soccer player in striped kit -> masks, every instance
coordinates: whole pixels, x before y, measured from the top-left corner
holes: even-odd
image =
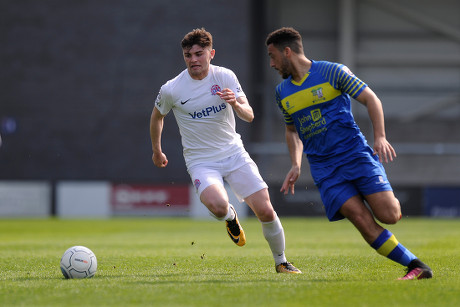
[[[284,116],[286,140],[292,164],[281,188],[281,192],[294,194],[294,185],[300,174],[302,152],[306,154],[314,181],[319,190],[329,220],[334,221],[346,218],[359,230],[366,242],[380,254],[406,267],[408,272],[402,279],[420,279],[432,277],[432,270],[400,243],[391,232],[378,224],[375,219],[385,224],[396,224],[402,217],[400,204],[394,194],[381,162],[391,162],[396,156],[395,151],[386,138],[382,105],[376,94],[344,65],[325,61],[316,61],[308,59],[304,53],[301,34],[293,28],[281,28],[269,34],[266,43],[271,67],[278,71],[285,80],[276,87],[276,101]],[[353,118],[350,96],[367,107],[374,131],[374,148],[370,147]],[[369,204],[370,210],[366,207],[364,200]]]

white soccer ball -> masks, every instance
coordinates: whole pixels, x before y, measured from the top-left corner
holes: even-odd
[[[89,278],[94,276],[97,270],[97,260],[95,254],[89,249],[83,246],[73,246],[65,251],[62,257],[60,262],[60,266],[62,273],[66,279],[79,278]]]

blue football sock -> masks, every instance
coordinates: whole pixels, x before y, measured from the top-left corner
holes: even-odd
[[[411,261],[417,258],[417,257],[401,244],[398,241],[393,234],[389,231],[385,229],[379,236],[371,245],[378,253],[404,266],[408,266]]]

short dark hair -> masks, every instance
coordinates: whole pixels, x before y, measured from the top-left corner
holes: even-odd
[[[206,28],[198,28],[200,29],[195,29],[185,35],[181,42],[182,49],[191,49],[194,45],[198,45],[203,48],[210,47],[212,50],[213,41],[212,36],[209,32],[204,29]]]
[[[280,51],[287,47],[288,47],[294,52],[299,54],[303,52],[302,39],[301,35],[298,31],[291,27],[284,27],[274,31],[267,36],[266,43],[267,46],[272,44]]]

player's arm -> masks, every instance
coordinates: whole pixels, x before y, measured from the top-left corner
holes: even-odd
[[[303,148],[303,144],[299,137],[294,125],[286,125],[285,132],[286,141],[291,161],[291,168],[286,176],[280,191],[286,195],[290,192],[294,195],[294,187],[295,183],[300,176],[302,159]]]
[[[167,166],[168,162],[166,155],[162,152],[161,143],[161,137],[163,129],[164,121],[164,117],[156,107],[154,107],[151,115],[150,124],[150,132],[152,147],[153,152],[152,159],[155,165],[156,166],[161,168]]]
[[[387,163],[392,160],[396,157],[396,153],[394,149],[391,145],[387,140],[385,131],[384,116],[382,104],[380,100],[374,92],[367,86],[358,96],[356,99],[361,103],[367,107],[369,116],[371,120],[373,128],[374,136],[374,155],[378,153],[380,161],[381,162],[385,161]]]
[[[232,90],[225,88],[221,92],[217,92],[221,99],[225,100],[228,104],[232,106],[233,109],[239,118],[247,122],[252,122],[254,118],[253,110],[245,96],[241,96],[237,98]]]

